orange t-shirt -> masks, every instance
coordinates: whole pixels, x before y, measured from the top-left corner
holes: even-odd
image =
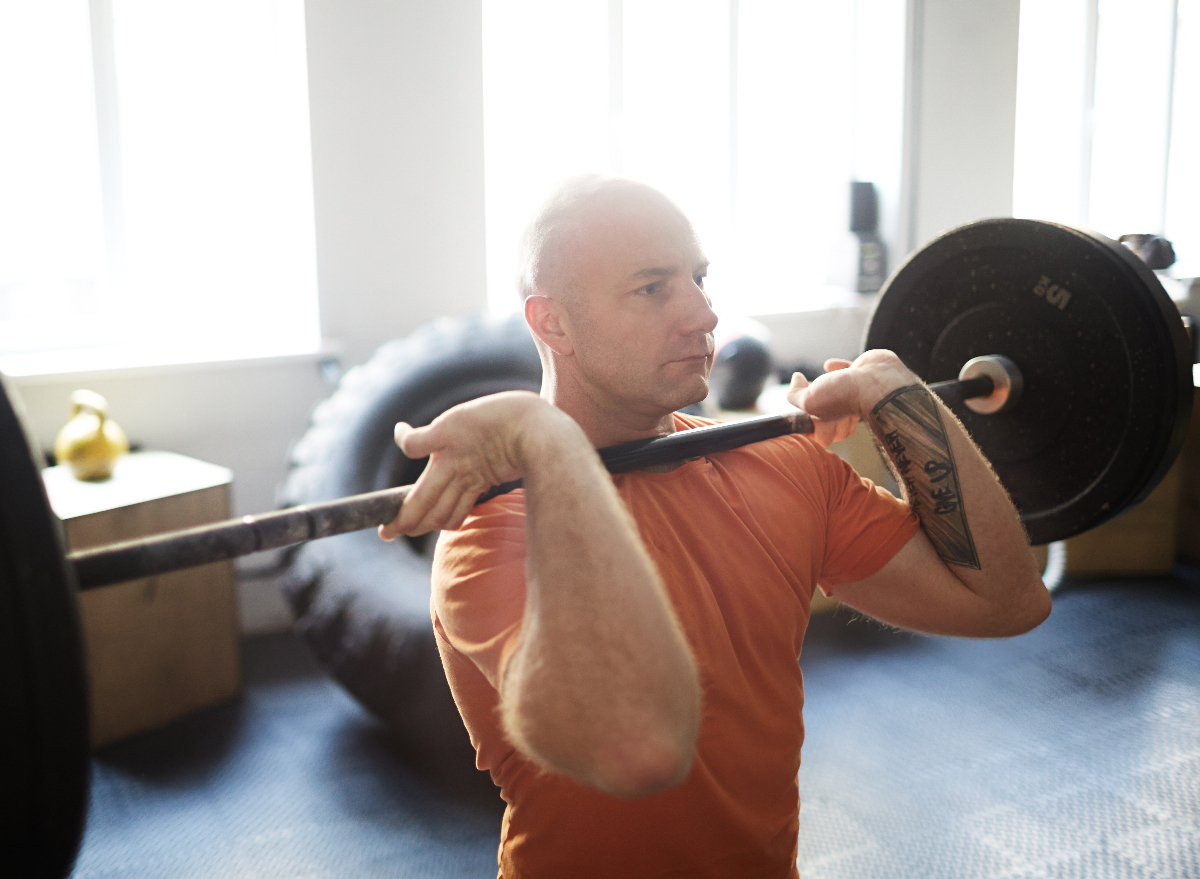
[[[525,595],[524,495],[521,490],[480,505],[459,531],[444,533],[435,554],[432,605],[435,633],[451,688],[477,751],[479,768],[488,769],[507,803],[501,834],[500,877],[796,877],[803,683],[798,661],[815,585],[825,590],[872,575],[893,557],[919,526],[907,506],[805,437],[790,436],[694,459],[667,473],[632,472],[613,478],[661,575],[699,667],[704,697],[698,746],[688,778],[670,791],[637,800],[619,800],[537,767],[505,740],[498,717],[498,682],[518,642]],[[681,429],[707,422],[676,415]]]

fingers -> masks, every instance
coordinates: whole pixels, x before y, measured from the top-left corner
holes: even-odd
[[[435,530],[459,527],[469,514],[479,496],[487,487],[517,478],[521,475],[523,438],[548,418],[567,419],[533,393],[515,391],[491,395],[452,407],[425,426],[417,427],[401,422],[394,426],[394,440],[404,455],[413,460],[428,458],[428,463],[396,518],[378,529],[379,536],[386,541],[401,534],[420,534]],[[571,442],[587,440],[572,421],[576,434],[569,436]]]
[[[823,363],[825,373],[810,383],[803,375],[795,374],[787,393],[787,400],[813,417],[816,428],[813,439],[825,446],[849,437],[861,419],[868,417],[871,407],[890,392],[919,380],[893,352],[884,350],[866,351],[853,361],[841,358],[830,358]]]
[[[474,468],[457,466],[440,459],[451,453],[440,451],[435,439],[436,431],[428,428],[414,428],[405,423],[398,423],[394,430],[394,439],[408,457],[431,455],[430,460],[394,520],[378,528],[380,539],[390,541],[401,535],[415,535],[460,527],[472,510],[479,496],[487,487],[483,478]]]
[[[813,417],[831,421],[860,415],[859,392],[856,371],[847,367],[846,361],[827,361],[826,365],[834,367],[806,387],[795,392],[795,400],[790,393],[788,398]]]
[[[393,437],[395,442],[405,456],[413,460],[418,460],[429,456],[434,449],[433,425],[415,428],[404,422],[400,422],[395,425]]]
[[[440,487],[432,483],[422,485],[419,479],[413,490],[405,500],[397,517],[390,522],[379,526],[378,535],[382,539],[389,542],[401,535],[418,535],[437,530],[458,528],[469,514],[481,492],[474,489],[451,485]]]
[[[403,451],[405,441],[412,433],[415,429],[410,425],[404,422],[397,422],[394,427],[393,437],[395,444]]]
[[[835,411],[838,399],[845,394],[846,383],[842,377],[832,378],[828,372],[811,384],[801,372],[795,372],[792,377],[786,396],[789,402],[816,418],[830,419],[844,416],[847,412]]]
[[[436,530],[456,528],[460,525],[483,490],[473,481],[438,480],[422,487],[421,505],[407,512],[402,507],[399,523],[406,533],[421,534]]]
[[[456,530],[461,527],[474,508],[478,495],[473,495],[463,494],[458,500],[458,502],[442,527],[448,530]]]
[[[787,401],[798,408],[804,409],[801,403],[803,396],[802,391],[809,387],[809,383],[805,376],[799,372],[794,372],[786,396]]]
[[[818,384],[825,385],[829,382],[814,383],[810,384],[802,373],[796,372],[792,377],[786,396],[789,402],[813,416],[815,429],[812,437],[821,447],[826,448],[833,443],[848,438],[853,432],[859,420],[857,414],[839,414],[826,406],[822,415],[822,397],[828,397],[828,394],[822,394]],[[839,370],[850,364],[846,361],[836,360],[826,362],[826,369]],[[815,390],[818,394],[814,401],[812,394]]]
[[[378,534],[381,539],[390,542],[402,534],[415,535],[437,530],[440,526],[435,524],[446,487],[444,473],[440,479],[438,469],[427,466],[405,500],[396,518],[390,522],[379,526]],[[407,458],[416,460],[429,456],[431,443],[429,427],[415,428],[403,421],[395,425],[393,435],[396,444]]]
[[[854,432],[860,420],[857,416],[849,416],[844,418],[829,420],[814,418],[815,431],[812,435],[817,444],[824,448],[828,448],[832,444],[849,438]]]

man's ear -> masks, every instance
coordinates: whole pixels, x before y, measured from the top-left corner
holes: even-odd
[[[534,294],[526,298],[524,308],[526,320],[533,333],[550,349],[560,356],[569,356],[573,349],[564,321],[561,303],[547,296]]]

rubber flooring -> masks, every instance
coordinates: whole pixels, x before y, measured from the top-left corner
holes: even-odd
[[[250,638],[243,647],[244,695],[240,700],[202,711],[159,730],[139,735],[102,750],[95,757],[87,828],[72,877],[78,879],[430,879],[494,876],[502,805],[497,793],[490,802],[446,789],[403,763],[380,725],[320,669],[297,638],[289,634]]]
[[[804,647],[807,737],[801,772],[800,873],[806,879],[983,879],[1200,878],[1200,570],[1180,567],[1173,576],[1150,581],[1065,581],[1049,621],[1027,636],[994,641],[929,638],[896,632],[842,612],[815,618]],[[245,697],[108,748],[95,758],[89,823],[73,876],[79,879],[209,879],[331,879],[335,877],[493,877],[499,826],[498,800],[445,789],[403,763],[373,719],[322,673],[295,638],[284,634],[248,640],[245,649]]]
[[[838,615],[817,621],[804,647],[807,740],[803,751],[800,868],[804,879],[947,877],[1187,879],[1200,876],[1200,584],[1194,571],[1177,570],[1176,577],[1144,582],[1066,582],[1057,595],[1052,617],[1034,632],[1011,640],[977,641],[916,637]]]

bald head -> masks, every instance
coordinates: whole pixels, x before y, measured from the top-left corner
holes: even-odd
[[[543,396],[573,416],[596,444],[607,444],[672,431],[671,412],[705,398],[716,318],[703,285],[708,265],[692,227],[680,209],[663,194],[647,185],[621,178],[587,176],[568,179],[553,192],[525,232],[521,257],[520,285],[526,318],[543,362]]]
[[[621,229],[636,229],[638,218],[651,213],[683,229],[694,238],[691,224],[678,206],[662,193],[650,186],[630,179],[596,174],[587,174],[569,178],[555,187],[524,231],[519,252],[517,287],[522,300],[537,293],[567,300],[576,289],[580,262],[602,239],[609,246],[620,246]]]

